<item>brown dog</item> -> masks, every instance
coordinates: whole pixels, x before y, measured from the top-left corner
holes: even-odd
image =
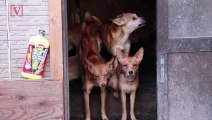
[[[80,65],[78,64],[80,64],[79,60],[79,56],[77,55],[73,56],[72,56],[68,58],[69,66],[69,70],[68,68],[69,72],[68,76],[69,74],[69,80],[75,80],[79,78],[80,78]]]
[[[74,47],[78,48],[80,40],[82,39],[82,24],[75,24],[71,26],[68,31],[68,47],[69,49],[73,49]]]
[[[110,77],[112,74],[113,70],[114,58],[112,58],[109,62],[105,63],[101,57],[99,53],[99,44],[98,46],[99,35],[98,30],[101,23],[102,22],[98,21],[89,14],[87,13],[83,24],[82,27],[83,38],[79,44],[79,53],[82,71],[84,96],[86,113],[86,120],[91,120],[90,115],[89,96],[91,89],[95,86],[99,86],[101,90],[101,116],[103,120],[108,120],[107,116],[106,115],[106,109],[105,111],[106,105],[106,89],[107,81]]]
[[[144,51],[143,48],[140,48],[138,52],[132,57],[129,57],[124,54],[118,49],[117,50],[117,56],[119,63],[119,65],[116,71],[116,75],[113,75],[109,82],[109,86],[113,88],[114,90],[118,90],[118,88],[121,92],[122,110],[122,119],[120,120],[125,120],[127,119],[126,100],[126,93],[130,94],[130,112],[131,120],[136,120],[136,118],[134,112],[134,106],[136,94],[136,91],[138,87],[139,83],[139,78],[138,71],[139,65],[141,61],[143,58]],[[114,91],[115,98],[118,95],[116,91]]]
[[[79,44],[83,36],[82,33],[82,24],[74,24],[76,25],[72,25],[69,29],[68,34],[68,45],[69,49],[73,49],[71,48],[76,47],[78,49]],[[90,14],[90,18],[87,18],[91,20],[91,19],[97,22],[101,25],[102,24],[100,19],[95,16],[91,15],[87,10],[86,14]],[[101,43],[101,40],[100,39],[96,40],[98,41],[98,45],[102,44]],[[95,30],[95,29],[91,29],[91,30]],[[96,30],[100,30],[98,29],[96,29]],[[92,31],[94,32],[96,31]],[[99,28],[99,25],[98,26]]]
[[[77,51],[75,55],[74,56],[70,56],[69,59],[69,80],[72,80],[80,78],[80,72],[79,67],[80,69],[79,60],[79,55],[78,51],[79,47],[79,44],[82,38],[82,24],[74,24],[76,25],[72,25],[69,29],[68,38],[68,46],[70,50],[74,48],[75,46],[77,50]],[[102,24],[100,20],[95,16],[92,15],[88,12],[86,12],[85,18],[87,14],[89,17],[87,21],[89,22],[89,20],[93,21],[94,23],[94,21],[99,25],[95,27],[99,27]],[[97,32],[100,29],[96,28],[93,28],[95,29],[91,29],[90,32],[97,34],[99,33]],[[98,43],[98,46],[100,46],[101,42],[100,38],[96,39]],[[97,30],[97,31],[91,31],[93,30]],[[89,29],[91,28],[86,28]]]
[[[140,27],[142,27],[145,23],[144,19],[140,17],[139,17],[134,13],[123,13],[114,18],[111,23],[106,23],[102,24],[100,31],[99,31],[101,35],[101,39],[108,50],[111,53],[115,56],[116,56],[116,49],[118,48],[122,50],[124,50],[125,54],[128,55],[130,48],[130,42],[128,39],[129,35],[135,30]],[[72,48],[73,46],[78,47],[79,43],[82,38],[82,35],[81,24],[78,24],[71,26],[69,30],[68,41],[69,48]],[[100,21],[96,16],[92,16],[93,19]],[[102,41],[98,41],[99,46],[101,42]]]
[[[134,13],[123,13],[119,15],[114,19],[113,18],[111,23],[106,23],[102,25],[100,31],[101,35],[101,39],[109,52],[115,56],[116,56],[116,49],[124,50],[124,52],[127,56],[129,54],[130,48],[131,45],[129,40],[128,39],[129,35],[135,30],[140,27],[144,25],[145,21],[140,17],[139,17]]]

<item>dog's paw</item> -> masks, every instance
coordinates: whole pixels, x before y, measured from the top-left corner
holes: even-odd
[[[127,118],[121,118],[121,120],[127,120]]]
[[[108,116],[104,116],[103,118],[102,116],[102,120],[110,120],[106,117]]]
[[[127,116],[126,115],[122,115],[122,116],[121,120],[127,120]]]
[[[132,115],[131,116],[131,120],[137,120],[134,114]]]
[[[113,95],[117,100],[119,96],[118,92],[113,92]]]
[[[101,120],[110,120],[108,118],[104,118]]]
[[[102,114],[102,120],[109,120],[107,116],[104,114]]]

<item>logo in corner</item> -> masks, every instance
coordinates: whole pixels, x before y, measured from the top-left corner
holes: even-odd
[[[23,16],[23,5],[11,5],[10,7],[11,13],[10,11],[11,14],[9,15],[14,16]]]

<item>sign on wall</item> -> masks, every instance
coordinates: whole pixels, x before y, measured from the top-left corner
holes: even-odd
[[[10,7],[11,11],[10,15],[13,16],[23,16],[23,5],[11,5]]]

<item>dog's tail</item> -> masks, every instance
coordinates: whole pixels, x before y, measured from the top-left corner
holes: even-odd
[[[109,88],[112,93],[114,97],[114,98],[118,99],[119,96],[117,82],[118,84],[117,80],[116,80],[112,78],[112,79],[109,80],[108,84]],[[112,77],[114,77],[113,75]]]
[[[115,99],[118,99],[119,95],[118,91],[112,91],[112,93]]]

